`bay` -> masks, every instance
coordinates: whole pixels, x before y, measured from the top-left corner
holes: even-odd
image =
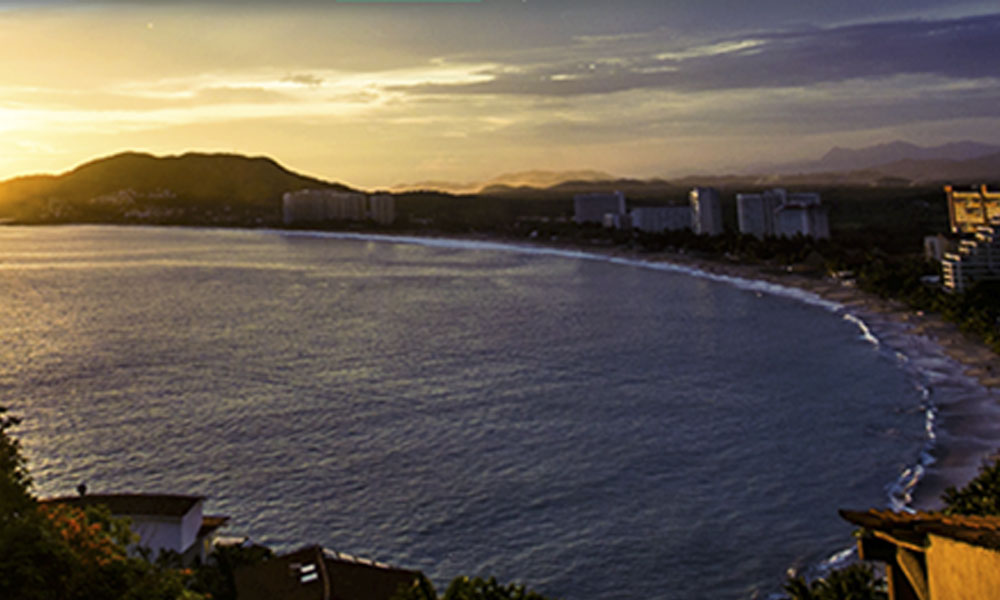
[[[888,485],[915,462],[926,441],[920,386],[891,353],[867,342],[857,325],[822,307],[671,272],[546,254],[351,240],[279,232],[73,226],[0,229],[0,340],[0,399],[26,420],[20,430],[40,495],[68,494],[83,480],[92,490],[205,494],[210,511],[232,516],[231,530],[283,550],[311,543],[424,571],[441,587],[455,575],[495,575],[565,599],[743,598],[777,592],[788,567],[808,567],[851,545],[850,530],[835,510],[886,505]]]

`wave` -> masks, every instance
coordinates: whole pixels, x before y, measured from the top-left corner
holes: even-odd
[[[495,251],[596,261],[663,272],[677,273],[730,285],[740,289],[794,300],[842,315],[843,319],[857,326],[863,339],[884,355],[894,360],[913,380],[920,398],[919,410],[924,413],[924,443],[913,463],[904,467],[898,477],[886,485],[886,505],[894,511],[913,512],[914,493],[930,466],[935,463],[934,450],[938,440],[939,411],[931,383],[941,378],[942,373],[926,368],[927,359],[939,369],[943,357],[948,380],[959,380],[985,390],[962,373],[962,365],[940,354],[941,348],[935,344],[906,343],[919,337],[904,330],[901,336],[889,341],[879,337],[879,330],[890,328],[890,322],[876,316],[847,311],[843,304],[824,298],[813,292],[765,281],[717,273],[686,265],[622,257],[593,252],[502,242],[340,232],[269,230],[284,236],[305,237],[411,244],[427,247],[466,250]],[[857,559],[855,548],[851,546],[837,551],[804,571],[808,578],[824,576],[831,570],[844,567]]]
[[[679,273],[699,278],[728,284],[740,289],[793,299],[834,312],[844,309],[842,304],[824,298],[812,292],[765,281],[716,273],[690,266],[667,262],[659,262],[614,256],[580,250],[541,247],[516,243],[409,236],[344,232],[281,230],[263,230],[284,236],[355,240],[418,245],[426,247],[467,250],[495,251],[596,261],[666,272]]]

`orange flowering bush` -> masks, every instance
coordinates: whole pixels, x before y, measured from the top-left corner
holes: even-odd
[[[131,541],[127,523],[112,517],[104,508],[90,507],[86,510],[64,504],[50,505],[41,504],[38,509],[42,516],[47,519],[66,544],[84,565],[106,566],[115,561],[120,561],[126,558],[125,547],[127,542]],[[123,541],[123,537],[130,538]]]

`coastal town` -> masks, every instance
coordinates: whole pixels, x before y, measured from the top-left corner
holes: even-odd
[[[796,287],[843,305],[864,317],[904,323],[914,334],[932,336],[950,357],[968,366],[967,373],[988,387],[1000,386],[1000,365],[996,353],[969,340],[961,331],[931,313],[913,309],[893,300],[859,293],[859,275],[851,270],[805,269],[794,263],[778,270],[703,251],[684,252],[683,245],[663,254],[645,252],[640,244],[660,236],[672,243],[690,234],[697,240],[731,237],[724,223],[736,223],[738,239],[755,239],[762,243],[789,242],[803,246],[831,241],[830,207],[823,204],[820,193],[773,188],[755,192],[739,191],[724,206],[722,193],[714,187],[693,187],[684,203],[633,205],[622,191],[579,193],[572,197],[572,213],[553,219],[524,221],[531,229],[522,234],[522,242],[580,247],[580,241],[567,241],[567,231],[585,232],[582,248],[590,251],[684,264],[706,274],[769,281],[780,286]],[[254,600],[268,598],[339,598],[345,600],[389,600],[400,597],[435,598],[423,574],[316,545],[305,539],[299,548],[277,555],[244,532],[225,533],[228,517],[203,514],[206,497],[113,491],[92,492],[82,483],[74,495],[39,499],[39,506],[54,514],[103,507],[113,518],[127,519],[135,537],[128,547],[130,556],[173,564],[196,573],[224,565],[223,588],[213,587],[213,596]],[[858,558],[882,563],[888,599],[980,598],[999,584],[975,574],[996,571],[1000,558],[989,541],[1000,529],[998,517],[965,517],[946,512],[894,512],[873,508],[867,511],[845,510],[841,516],[866,532],[858,541]],[[940,266],[941,277],[921,276],[921,287],[957,298],[978,287],[1000,279],[999,256],[994,228],[1000,212],[1000,195],[983,186],[962,190],[946,185],[940,200],[947,206],[950,232],[924,236],[924,259]],[[308,229],[359,231],[358,225],[389,232],[399,223],[395,196],[316,188],[284,192],[281,204],[281,224],[293,230]],[[811,598],[837,575],[818,580],[790,579],[786,589],[794,599]],[[462,580],[503,590],[514,598],[521,588],[477,580]],[[547,224],[560,234],[539,234]],[[977,586],[967,587],[968,578],[977,575]],[[614,240],[612,245],[593,242],[602,239]],[[736,215],[727,215],[725,207],[735,208]]]
[[[996,1],[466,0],[20,0],[0,2],[0,450],[0,600],[1000,600],[1000,7]]]

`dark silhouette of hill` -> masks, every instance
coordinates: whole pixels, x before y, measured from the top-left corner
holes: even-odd
[[[183,155],[161,157],[135,152],[126,152],[85,163],[64,174],[21,177],[0,183],[0,215],[21,220],[52,219],[105,219],[117,213],[183,217],[207,211],[214,213],[279,215],[282,193],[292,190],[318,187],[348,190],[345,186],[293,173],[269,158],[224,154],[187,153]]]
[[[907,179],[914,182],[939,183],[995,183],[1000,181],[1000,151],[987,155],[965,160],[917,160],[909,159],[897,161],[877,167],[877,171],[887,176]]]

